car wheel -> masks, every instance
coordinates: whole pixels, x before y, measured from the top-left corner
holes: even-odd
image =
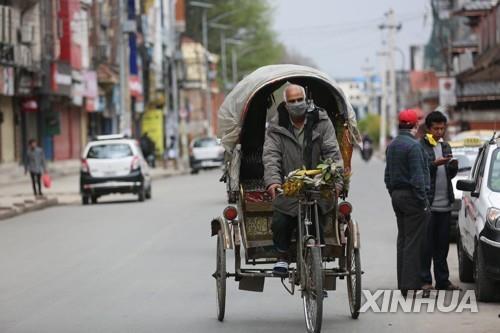
[[[91,200],[92,204],[96,204],[98,200],[98,197],[94,195],[91,197]]]
[[[197,174],[198,174],[199,170],[200,169],[191,169],[191,174],[194,174],[192,175]]]
[[[146,192],[145,194],[145,198],[147,199],[151,199],[152,197],[152,190],[151,185]]]
[[[496,295],[496,288],[495,281],[491,279],[487,276],[485,268],[484,255],[481,245],[477,243],[475,253],[474,268],[475,282],[476,280],[475,290],[477,298],[480,301],[486,302],[495,301]]]
[[[473,262],[469,258],[465,252],[461,239],[459,228],[457,228],[456,234],[456,240],[458,257],[459,271],[459,277],[460,281],[465,282],[474,282],[474,271]]]
[[[85,195],[83,195],[81,196],[82,202],[83,205],[88,205],[89,203],[89,196]]]
[[[145,199],[145,191],[143,187],[142,186],[139,190],[138,195],[138,200],[139,202],[143,202]]]

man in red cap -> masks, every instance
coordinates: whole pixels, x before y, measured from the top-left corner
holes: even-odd
[[[398,287],[405,296],[409,290],[417,290],[422,288],[421,269],[423,242],[429,217],[429,205],[428,196],[430,184],[430,179],[427,160],[422,147],[415,137],[418,127],[418,115],[416,111],[410,109],[399,112],[399,135],[388,145],[386,153],[386,164],[384,180],[392,200],[392,204],[397,218],[398,233],[397,240],[397,275]]]

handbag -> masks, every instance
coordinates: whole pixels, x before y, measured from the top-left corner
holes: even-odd
[[[49,174],[48,173],[44,173],[42,176],[42,182],[44,187],[46,188],[50,188],[51,186],[52,180]]]

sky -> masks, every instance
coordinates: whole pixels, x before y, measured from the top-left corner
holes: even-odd
[[[397,20],[402,26],[396,37],[396,45],[400,50],[395,56],[397,69],[409,68],[409,59],[408,55],[410,45],[425,44],[429,38],[432,22],[429,0],[268,0],[274,9],[274,21],[273,26],[278,35],[279,40],[288,47],[311,59],[320,69],[335,78],[347,78],[363,76],[363,67],[373,67],[375,71],[380,71],[381,58],[376,54],[382,50],[382,43],[383,35],[378,27],[384,20],[384,15],[390,8],[394,10]]]

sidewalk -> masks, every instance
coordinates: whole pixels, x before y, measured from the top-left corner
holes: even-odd
[[[44,194],[44,198],[34,198],[31,182],[29,175],[24,175],[24,169],[20,166],[14,163],[0,165],[0,220],[8,218],[24,213],[56,205],[67,204],[79,204],[81,200],[79,193],[79,173],[80,163],[77,159],[67,161],[50,163],[48,166],[49,173],[53,180],[51,188],[42,190]],[[151,170],[153,180],[178,175],[184,174],[188,171],[182,170],[166,169],[158,167]]]

